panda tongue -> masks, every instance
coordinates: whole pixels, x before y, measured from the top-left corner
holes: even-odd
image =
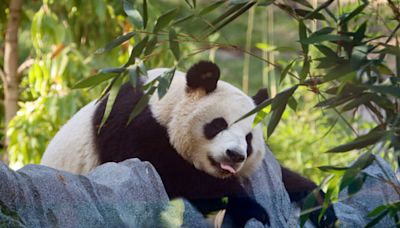
[[[231,166],[226,164],[220,163],[220,167],[224,170],[228,171],[233,174],[237,173],[236,172],[236,170]]]

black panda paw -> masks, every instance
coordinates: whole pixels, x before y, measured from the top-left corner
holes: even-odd
[[[323,209],[314,210],[316,211],[311,212],[309,218],[312,223],[317,227],[322,227],[326,228],[335,227],[335,224],[337,220],[337,218],[333,208],[333,205],[329,205],[329,206],[324,213],[324,214],[319,222],[318,220],[319,216],[322,210]],[[324,192],[320,190],[319,193],[319,194],[323,201],[324,197],[325,199],[325,194]],[[319,206],[317,203],[315,206]]]
[[[244,227],[248,220],[255,218],[263,224],[267,224],[269,227],[270,223],[269,216],[267,212],[264,207],[263,207],[253,199],[246,197],[229,197],[228,204],[226,210],[224,222],[225,222],[225,219],[230,220],[233,226],[238,227]]]

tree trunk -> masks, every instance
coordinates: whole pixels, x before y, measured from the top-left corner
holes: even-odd
[[[18,105],[19,91],[18,92],[19,84],[19,76],[17,72],[18,68],[18,33],[21,16],[22,0],[10,0],[10,12],[7,24],[7,28],[5,36],[4,63],[4,72],[5,74],[3,79],[4,87],[4,95],[5,99],[4,103],[5,107],[5,133],[10,121],[15,115],[18,109]],[[5,150],[3,157],[3,161],[8,162],[8,154]],[[8,142],[7,137],[5,141],[5,145],[7,148]]]

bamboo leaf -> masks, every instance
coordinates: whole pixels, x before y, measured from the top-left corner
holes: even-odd
[[[348,167],[329,166],[321,166],[317,168],[324,172],[327,172],[335,174],[343,175],[348,168]]]
[[[294,0],[294,2],[296,2],[304,6],[312,9],[313,8],[311,4],[306,0]]]
[[[157,90],[159,99],[162,99],[167,92],[169,88],[175,74],[176,69],[175,67],[166,71],[157,79],[159,83],[158,86]]]
[[[274,131],[280,120],[288,102],[289,98],[291,97],[298,87],[298,85],[296,85],[284,91],[277,94],[274,98],[272,102],[272,108],[271,106],[272,112],[271,118],[270,120],[267,127],[267,137],[270,137]]]
[[[98,130],[98,135],[106,122],[112,110],[112,108],[115,102],[115,100],[117,96],[122,83],[122,79],[120,78],[118,78],[112,86],[106,102],[106,107],[100,124]]]
[[[360,149],[365,147],[376,143],[382,139],[385,136],[386,132],[384,131],[374,131],[364,135],[360,136],[353,140],[352,142],[341,145],[331,149],[327,151],[332,153],[345,152],[356,149]]]
[[[308,55],[309,48],[308,45],[303,41],[307,39],[307,29],[303,21],[301,19],[299,22],[299,37],[302,48],[304,55]]]
[[[133,4],[134,3],[130,0],[124,0],[123,5],[124,11],[127,15],[129,20],[138,28],[144,28],[143,18],[142,17],[138,10],[134,9]]]
[[[152,86],[146,94],[144,94],[135,106],[130,115],[128,120],[127,125],[129,125],[133,119],[139,115],[147,106],[150,100],[151,96],[155,91],[158,88],[154,86]]]
[[[292,67],[295,61],[296,60],[292,60],[283,70],[280,76],[280,83],[282,83],[282,82],[285,78]]]
[[[365,226],[365,228],[369,228],[373,227],[378,223],[388,214],[389,210],[384,210],[383,212],[376,217]]]
[[[136,44],[132,50],[129,58],[127,64],[126,62],[125,66],[128,66],[134,63],[136,58],[137,58],[142,54],[143,50],[146,46],[149,38],[147,35],[145,38],[140,41],[140,42]]]
[[[158,41],[158,37],[157,36],[153,36],[148,42],[146,46],[146,48],[144,52],[144,56],[145,54],[146,56],[151,54],[155,48]]]
[[[179,61],[180,56],[179,45],[177,38],[177,36],[175,31],[172,27],[169,32],[169,43],[170,49],[172,52],[176,60]]]
[[[96,54],[100,54],[108,51],[116,47],[125,42],[131,38],[137,33],[133,32],[129,32],[129,33],[122,35],[118,37],[112,41],[103,48],[98,49],[95,53]]]
[[[147,27],[148,17],[148,11],[147,0],[143,0],[143,28],[145,29]]]
[[[244,13],[256,4],[256,2],[249,2],[228,18],[222,22],[217,26],[213,27],[212,30],[206,35],[208,36],[218,31],[227,25],[238,17]]]
[[[258,105],[252,110],[247,113],[234,122],[235,123],[236,123],[254,114],[259,112],[265,108],[266,107],[272,104],[273,99],[268,99],[262,102]]]
[[[300,40],[301,43],[306,44],[312,44],[319,43],[327,41],[351,41],[351,39],[347,37],[343,36],[335,35],[331,34],[327,34],[317,35],[314,34],[312,35],[306,39]]]
[[[387,205],[381,205],[377,207],[368,214],[367,216],[371,218],[371,217],[375,217],[376,216],[386,209],[387,209]]]
[[[337,54],[331,49],[328,47],[324,45],[315,45],[316,48],[323,54],[327,57],[330,58],[337,59],[339,58]]]
[[[223,4],[225,2],[222,0],[217,0],[219,1],[214,1],[209,4],[202,9],[199,13],[200,16],[203,16],[213,11]]]
[[[376,92],[384,94],[388,94],[393,96],[398,97],[400,98],[400,88],[395,86],[390,85],[384,86],[365,86],[369,89]]]
[[[154,33],[158,33],[158,32],[166,27],[174,18],[177,12],[177,8],[173,9],[168,11],[164,14],[159,17],[156,21],[156,23],[153,30]]]
[[[346,23],[359,14],[368,6],[368,3],[365,3],[359,6],[349,14],[342,19],[339,24],[344,24]]]
[[[97,74],[81,80],[76,83],[72,88],[75,89],[79,89],[96,86],[97,85],[116,76],[115,74],[107,73],[99,73]]]

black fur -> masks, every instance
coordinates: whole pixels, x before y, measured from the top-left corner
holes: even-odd
[[[269,99],[269,97],[268,90],[265,88],[260,89],[253,97],[252,96],[254,102],[255,102],[256,105],[258,105],[262,103],[264,101],[268,99]]]
[[[300,208],[301,206],[302,208],[305,198],[319,187],[315,183],[308,179],[284,167],[281,167],[282,173],[282,180],[289,195],[291,202],[296,202]],[[318,218],[320,213],[321,213],[321,209],[314,211],[310,213],[309,217],[312,223],[317,227],[334,227],[336,222],[337,218],[331,204],[326,211],[320,222],[318,222]],[[317,200],[314,206],[321,206],[323,203],[325,194],[322,190],[318,191]]]
[[[214,119],[209,123],[205,124],[204,129],[204,134],[206,138],[210,140],[216,136],[217,134],[226,129],[227,129],[228,125],[226,121],[223,117],[219,117]]]
[[[247,157],[250,157],[253,151],[252,144],[251,145],[252,137],[253,137],[252,133],[250,133],[246,135],[247,151],[246,150],[247,154]]]
[[[211,62],[207,61],[200,61],[200,62],[194,65],[188,70],[187,75],[187,86],[191,89],[196,89],[200,88],[204,89],[207,93],[209,93],[215,90],[220,76],[220,70],[217,65]]]
[[[213,177],[197,169],[182,158],[170,144],[168,134],[166,128],[160,125],[152,115],[148,106],[128,125],[126,125],[131,111],[135,105],[143,95],[140,91],[135,91],[129,83],[122,86],[109,117],[99,134],[97,134],[105,108],[106,102],[102,100],[97,109],[93,120],[96,149],[97,149],[101,163],[110,162],[119,162],[129,158],[138,158],[144,161],[148,161],[154,166],[161,177],[162,181],[170,198],[183,197],[194,201],[220,200],[221,197],[227,196],[233,199],[233,205],[227,205],[227,214],[233,214],[233,218],[237,219],[236,223],[240,224],[253,217],[259,218],[262,213],[263,223],[269,223],[267,212],[256,202],[248,196],[238,179],[234,178],[221,179]],[[240,211],[251,211],[253,207],[258,209],[257,214],[247,214],[241,215]],[[229,207],[240,206],[240,210]],[[234,203],[236,202],[247,202],[245,203]]]

